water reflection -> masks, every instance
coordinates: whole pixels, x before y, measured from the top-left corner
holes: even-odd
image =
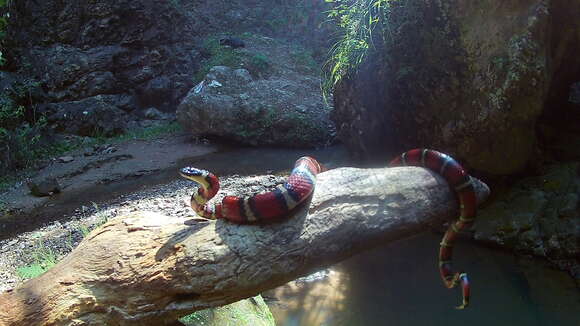
[[[333,318],[333,316],[343,313],[346,308],[348,286],[350,282],[348,273],[344,273],[333,269],[327,269],[297,280],[286,285],[265,293],[264,295],[274,315],[278,325],[298,326],[303,325],[336,325],[338,321]]]
[[[437,272],[437,247],[439,235],[424,234],[414,238],[402,241],[361,254],[335,266],[311,279],[301,279],[266,293],[267,297],[275,297],[276,301],[270,300],[269,305],[279,326],[320,326],[413,325],[459,325],[463,326],[492,325],[528,326],[549,325],[580,326],[580,292],[571,278],[564,272],[553,270],[541,261],[515,257],[509,254],[474,245],[468,242],[459,242],[455,251],[455,265],[468,272],[472,281],[472,305],[468,310],[458,311],[453,308],[461,300],[459,290],[448,290],[442,285]]]

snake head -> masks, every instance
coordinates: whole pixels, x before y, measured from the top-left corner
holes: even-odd
[[[201,186],[198,191],[205,192],[204,196],[208,200],[214,196],[218,192],[219,188],[219,182],[217,176],[210,172],[206,170],[200,169],[193,167],[185,167],[180,169],[179,173],[182,177],[195,182]]]
[[[205,170],[192,167],[183,167],[179,172],[181,176],[188,179],[193,180],[199,179],[199,177],[204,178],[208,176],[209,172]]]

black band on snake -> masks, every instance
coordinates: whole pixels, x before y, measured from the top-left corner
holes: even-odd
[[[197,183],[201,186],[198,191],[191,196],[191,206],[200,216],[211,219],[225,219],[231,222],[240,224],[264,222],[287,215],[296,207],[307,200],[313,193],[316,181],[316,175],[324,169],[313,157],[302,157],[296,161],[295,166],[286,182],[272,191],[255,195],[245,198],[234,196],[225,196],[221,203],[209,206],[207,202],[216,195],[219,189],[219,178],[210,172],[190,167],[181,169],[180,174],[184,177]],[[443,153],[427,149],[414,149],[400,155],[390,163],[390,166],[417,166],[427,168],[443,176],[458,195],[460,206],[460,216],[458,220],[451,224],[444,235],[440,244],[439,257],[439,269],[442,280],[447,288],[453,288],[460,284],[463,298],[462,303],[456,309],[464,309],[469,305],[470,293],[469,281],[466,273],[452,271],[452,260],[453,246],[458,233],[473,224],[476,214],[476,198],[474,188],[470,177],[456,160]]]

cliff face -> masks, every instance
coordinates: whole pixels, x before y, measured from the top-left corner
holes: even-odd
[[[185,16],[168,2],[144,1],[105,1],[73,2],[47,1],[37,2],[27,1],[15,2],[11,7],[11,22],[8,41],[9,57],[23,72],[39,81],[46,92],[47,103],[59,103],[81,100],[100,95],[112,96],[117,103],[122,96],[131,96],[134,102],[129,105],[116,105],[120,109],[130,110],[139,107],[169,108],[191,85],[190,75],[195,69],[196,56],[192,40],[195,35]]]
[[[168,112],[173,110],[194,84],[194,76],[200,69],[200,61],[204,58],[203,43],[209,35],[238,34],[248,31],[274,36],[305,38],[314,43],[326,41],[312,27],[318,25],[324,3],[297,2],[305,9],[303,14],[283,1],[247,0],[221,1],[171,1],[133,0],[51,1],[12,1],[9,6],[10,19],[4,44],[6,49],[7,67],[20,75],[35,81],[43,88],[45,94],[31,104],[38,105],[34,112],[46,114],[49,124],[67,125],[61,120],[63,113],[75,120],[91,115],[98,116],[113,114],[115,121],[122,121],[124,115],[135,114],[152,107]],[[118,126],[103,130],[105,134],[118,132]],[[105,109],[93,109],[95,102],[104,103]],[[73,133],[83,128],[64,130]]]
[[[376,38],[376,45],[357,74],[339,84],[334,94],[335,106],[334,118],[341,138],[353,152],[363,160],[385,160],[396,152],[409,148],[424,146],[446,151],[464,160],[467,166],[490,174],[509,174],[523,169],[534,156],[537,145],[536,125],[541,114],[554,109],[545,105],[548,98],[559,98],[555,93],[567,88],[580,73],[580,61],[572,44],[580,44],[577,22],[570,13],[580,11],[580,3],[541,0],[529,1],[479,1],[455,0],[421,1],[410,0],[394,2],[387,15],[388,24],[382,39]],[[569,73],[560,74],[563,69]]]

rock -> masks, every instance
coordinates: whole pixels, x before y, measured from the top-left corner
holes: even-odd
[[[61,188],[56,178],[50,177],[43,180],[37,182],[31,180],[27,181],[27,185],[29,189],[31,194],[38,197],[48,196],[52,196],[54,194],[61,192]]]
[[[61,163],[68,163],[74,161],[74,157],[70,156],[61,156],[63,157],[59,157],[58,160]]]
[[[154,107],[153,107],[146,109],[143,113],[144,117],[151,120],[160,120],[165,118],[165,115]]]
[[[335,109],[333,119],[337,125],[339,137],[355,156],[370,161],[384,161],[393,155],[389,151],[397,152],[419,146],[435,148],[448,152],[464,160],[467,166],[492,174],[510,174],[523,169],[533,158],[536,144],[536,125],[543,111],[552,109],[544,105],[547,99],[561,87],[562,82],[568,80],[567,87],[572,74],[580,69],[579,49],[580,37],[577,32],[580,22],[572,12],[580,11],[580,3],[572,1],[550,2],[538,0],[515,3],[509,6],[499,6],[497,2],[480,2],[430,1],[410,0],[401,4],[393,3],[384,20],[389,26],[382,36],[378,29],[374,31],[373,46],[356,74],[352,73],[338,84],[334,94]]]
[[[570,103],[574,103],[575,104],[580,105],[580,82],[575,82],[577,83],[573,83],[570,87],[570,92],[568,100]]]
[[[509,192],[499,195],[493,203],[479,211],[475,224],[475,239],[481,241],[524,253],[547,258],[551,261],[558,262],[557,266],[569,266],[565,269],[579,280],[580,275],[573,271],[580,270],[580,209],[578,200],[580,193],[580,178],[579,171],[580,163],[557,164],[548,168],[543,175],[527,178],[517,183]]]
[[[8,53],[19,67],[27,66],[26,72],[40,82],[47,91],[48,102],[78,101],[98,95],[124,94],[145,109],[157,103],[146,104],[148,100],[160,101],[166,106],[175,107],[179,98],[183,97],[192,84],[190,77],[196,70],[195,42],[190,39],[184,39],[182,35],[192,35],[193,25],[186,22],[188,16],[181,13],[179,9],[166,2],[128,0],[120,2],[109,0],[99,0],[88,3],[65,4],[50,0],[36,6],[25,3],[10,7],[11,23],[6,35],[11,45]],[[140,24],[134,24],[132,20],[138,20]]]
[[[143,106],[147,105],[152,106],[166,107],[171,101],[172,96],[173,92],[172,83],[170,79],[166,76],[160,76],[148,81],[142,88],[138,90],[138,99],[139,103]]]
[[[230,36],[229,36],[219,40],[220,45],[227,46],[231,46],[229,47],[236,48],[245,47],[245,42],[242,40],[238,38]]]
[[[118,148],[109,144],[101,147],[100,153],[103,154],[110,154],[115,152],[119,149]]]
[[[48,104],[39,110],[40,113],[45,114],[47,120],[55,131],[84,136],[92,136],[99,135],[110,136],[122,133],[128,120],[127,113],[120,108],[125,104],[126,97],[113,95],[99,95],[82,100]]]
[[[317,87],[318,79],[307,76],[296,79],[288,79],[281,76],[272,76],[266,80],[262,79],[254,79],[246,69],[233,69],[223,66],[216,66],[211,69],[203,81],[191,90],[178,107],[177,112],[178,122],[196,136],[216,136],[251,145],[276,145],[296,147],[312,147],[326,144],[332,140],[332,124],[329,119],[328,111],[323,102]]]
[[[201,56],[201,39],[220,30],[228,30],[242,33],[248,30],[268,32],[274,30],[285,37],[307,38],[319,45],[328,43],[327,28],[319,28],[320,23],[327,18],[323,11],[330,6],[324,3],[305,4],[304,10],[313,14],[306,15],[299,25],[293,20],[287,20],[287,24],[272,28],[271,21],[281,16],[291,17],[297,11],[294,6],[274,5],[269,0],[257,0],[250,6],[243,0],[232,0],[216,5],[214,1],[204,0],[191,4],[181,1],[129,0],[125,1],[103,0],[71,3],[49,0],[36,4],[24,2],[6,7],[10,20],[5,32],[3,54],[14,69],[24,68],[26,75],[39,81],[45,89],[50,103],[76,101],[99,95],[123,94],[130,97],[142,110],[154,106],[163,111],[173,110],[193,85],[191,76],[199,72]],[[230,46],[241,46],[239,40],[234,37],[224,38]]]

